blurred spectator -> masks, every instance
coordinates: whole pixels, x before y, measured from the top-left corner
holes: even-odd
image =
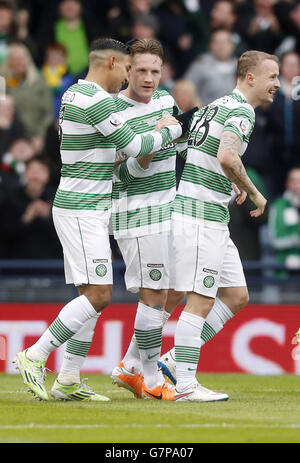
[[[159,23],[156,17],[152,14],[142,14],[135,17],[132,28],[132,37],[137,39],[150,38],[156,38],[159,33]]]
[[[281,87],[275,94],[274,100],[267,113],[267,130],[271,143],[272,162],[269,167],[272,180],[273,197],[283,193],[284,189],[286,176],[289,169],[294,165],[299,162],[300,144],[300,133],[299,129],[300,111],[300,80],[297,81],[297,76],[300,76],[300,58],[298,54],[294,52],[288,52],[282,57],[280,65],[280,75]]]
[[[14,11],[11,2],[2,0],[0,2],[0,66],[6,58],[8,45],[11,40],[15,38],[16,34],[16,25],[14,21]]]
[[[237,26],[238,12],[238,8],[234,2],[230,0],[217,0],[214,5],[210,13],[210,20],[209,24],[212,31],[218,28],[222,28],[227,29],[232,32],[232,39],[235,47],[234,54],[239,57],[247,48],[245,43],[242,39]]]
[[[291,270],[300,269],[300,165],[288,171],[286,185],[286,189],[282,196],[273,203],[270,210],[269,222],[271,241],[276,254],[277,262],[284,264],[286,268]]]
[[[53,225],[51,212],[52,202],[54,195],[54,190],[48,187],[49,177],[49,168],[46,161],[42,159],[35,158],[27,163],[25,174],[25,186],[19,185],[10,191],[4,205],[1,210],[2,224],[1,234],[5,244],[5,254],[4,258],[29,258],[33,259],[46,258],[62,258],[61,248]]]
[[[282,41],[283,37],[279,23],[273,10],[273,0],[253,0],[253,13],[250,18],[241,16],[239,20],[239,30],[243,35],[243,37],[247,44],[249,49],[254,49],[264,51],[268,53],[273,53],[276,48],[280,43]]]
[[[17,112],[35,146],[36,151],[41,151],[46,130],[53,119],[53,107],[51,91],[47,86],[45,80],[36,67],[28,50],[23,44],[13,44],[9,46],[7,58],[4,69],[4,75],[6,78],[7,92],[13,96]]]
[[[97,24],[102,37],[112,37],[116,38],[115,34],[118,29],[122,15],[122,4],[127,3],[123,0],[84,0],[83,5],[83,9],[89,19],[97,18]],[[140,1],[139,3],[144,3]]]
[[[207,50],[209,39],[209,25],[208,20],[209,14],[205,8],[212,0],[177,0],[181,7],[181,13],[187,25],[188,30],[192,34],[193,38],[193,47],[195,55],[203,53]]]
[[[9,43],[10,44],[17,41],[26,45],[30,50],[30,52],[36,56],[37,46],[35,42],[30,36],[28,27],[29,15],[27,10],[17,10],[15,7],[15,2],[7,0],[0,0],[0,74],[2,71],[1,66],[4,62],[7,55]]]
[[[60,43],[66,47],[68,59],[67,64],[70,73],[75,76],[84,72],[87,68],[88,64],[89,44],[96,36],[100,34],[99,28],[94,17],[88,17],[84,14],[82,3],[78,0],[61,0],[58,6],[57,17],[53,19],[39,31],[38,35],[42,51],[44,51],[48,45],[54,42]]]
[[[197,90],[195,85],[192,81],[184,79],[179,79],[175,81],[175,83],[172,92],[174,98],[182,112],[185,112],[191,109],[195,106],[201,107],[203,104],[199,99],[197,94]]]
[[[272,162],[272,156],[270,146],[270,139],[266,135],[267,119],[268,109],[269,105],[265,105],[255,109],[255,125],[246,151],[243,156],[243,164],[248,167],[251,167],[257,171],[259,175],[261,175],[266,185],[268,192],[273,191],[270,187],[270,165]]]
[[[13,142],[5,153],[3,154],[1,164],[0,166],[2,171],[10,172],[14,175],[16,179],[23,183],[25,171],[26,171],[26,163],[34,157],[35,153],[34,148],[32,144],[29,140],[23,138],[19,138],[14,141]]]
[[[60,143],[58,134],[59,126],[59,120],[55,119],[52,124],[48,127],[45,139],[45,143],[43,153],[45,157],[49,160],[50,176],[50,184],[57,188],[60,180],[61,162],[60,147]]]
[[[46,82],[48,86],[52,91],[53,95],[54,117],[57,118],[59,114],[59,111],[61,103],[61,98],[63,94],[67,89],[74,81],[74,77],[68,72],[67,63],[67,53],[66,48],[62,45],[58,43],[54,43],[49,45],[46,49],[45,57],[45,61],[42,67],[42,72]]]
[[[209,52],[198,57],[192,64],[187,71],[184,77],[196,84],[198,96],[203,103],[205,105],[227,93],[230,93],[236,85],[236,70],[237,60],[233,55],[234,46],[231,32],[225,29],[217,29],[211,33],[209,48]]]
[[[0,99],[0,161],[3,155],[15,139],[24,138],[26,134],[24,126],[16,113],[15,108],[14,101],[11,95],[6,95],[4,99]]]
[[[109,14],[113,17],[109,20],[109,29],[113,37],[124,42],[125,42],[133,38],[132,28],[136,20],[136,18],[146,16],[152,13],[152,0],[122,0],[119,4],[119,8],[117,4],[112,10],[109,10]]]
[[[250,215],[250,211],[254,209],[253,203],[248,196],[242,205],[237,205],[234,200],[230,204],[230,216],[229,229],[231,237],[236,246],[238,246],[240,256],[242,260],[258,260],[261,258],[260,227],[267,222],[267,210],[259,217],[254,220]],[[267,191],[263,180],[259,174],[252,167],[246,167],[246,170],[249,177],[258,190],[266,197],[268,197]]]
[[[289,43],[287,45],[289,51],[296,50],[300,55],[300,5],[299,1],[281,0],[283,1],[273,0],[273,10],[277,18],[284,33],[288,38],[284,41]]]
[[[160,39],[163,45],[165,52],[171,56],[173,60],[175,68],[175,77],[181,77],[184,73],[189,65],[196,56],[195,41],[193,36],[190,30],[188,22],[185,15],[185,10],[183,2],[180,0],[169,0],[162,3],[155,11],[155,13],[159,21],[160,26],[158,39]]]
[[[181,111],[184,112],[196,106],[201,107],[202,103],[199,99],[197,94],[197,90],[195,86],[191,81],[183,79],[178,79],[175,83],[173,89],[172,94]],[[176,181],[178,186],[182,173],[184,167],[185,161],[180,155],[177,155],[176,162]]]
[[[66,47],[68,55],[68,68],[73,75],[77,75],[88,67],[89,41],[87,32],[85,29],[82,17],[82,8],[81,3],[77,0],[63,0],[59,6],[59,12],[60,18],[54,23],[54,35],[55,41],[62,44]]]
[[[173,65],[171,60],[168,56],[164,55],[163,63],[162,68],[161,77],[158,89],[162,89],[168,91],[168,92],[172,92],[175,82],[174,78],[175,74]]]

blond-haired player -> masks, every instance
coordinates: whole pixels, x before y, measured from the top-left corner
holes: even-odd
[[[241,159],[249,141],[255,122],[254,109],[263,104],[272,103],[276,90],[280,87],[278,61],[276,56],[257,51],[247,51],[238,59],[237,84],[232,93],[216,100],[204,107],[193,116],[188,142],[187,158],[173,207],[172,223],[175,257],[176,291],[187,291],[187,302],[177,324],[175,335],[176,386],[175,401],[207,401],[228,400],[227,394],[216,393],[205,388],[197,382],[196,375],[201,346],[221,330],[225,323],[247,304],[249,299],[247,287],[238,251],[229,236],[228,225],[229,219],[228,204],[232,196],[233,182],[238,188],[238,203],[242,202],[248,194],[255,207],[250,213],[254,220],[264,212],[266,200],[253,184],[247,175]]]

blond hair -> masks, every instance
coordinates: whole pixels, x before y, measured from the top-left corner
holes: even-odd
[[[27,66],[25,74],[25,81],[30,85],[34,84],[37,79],[39,75],[39,71],[34,63],[32,56],[28,48],[24,44],[20,43],[13,43],[9,45],[7,54],[6,59],[3,65],[2,72],[5,77],[12,77],[13,73],[9,65],[9,61],[12,54],[16,51],[21,51],[26,58]]]
[[[237,78],[240,80],[244,80],[248,72],[253,72],[254,68],[256,68],[263,61],[267,59],[274,61],[277,63],[279,62],[278,56],[270,54],[260,51],[252,50],[246,52],[242,54],[238,60],[237,69]]]

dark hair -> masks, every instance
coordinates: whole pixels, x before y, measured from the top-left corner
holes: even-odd
[[[97,39],[95,40],[91,43],[90,52],[94,51],[103,50],[114,50],[120,52],[124,54],[128,54],[128,47],[123,43],[117,40],[110,38],[100,38],[102,39]]]
[[[12,3],[7,0],[0,0],[0,7],[1,9],[5,9],[9,10],[14,11],[14,9]]]
[[[41,164],[46,167],[50,172],[51,168],[51,163],[49,159],[46,156],[42,155],[36,155],[31,158],[25,163],[26,165],[26,169],[31,163],[36,162],[37,162]]]
[[[290,50],[283,52],[280,57],[280,65],[281,65],[283,61],[287,56],[293,54],[291,55],[296,55],[298,58],[299,60],[300,58],[299,52],[298,54],[296,50]]]
[[[224,26],[219,26],[212,28],[210,31],[210,41],[212,37],[212,36],[217,33],[221,32],[225,32],[229,34],[231,37],[232,35],[232,31],[226,27]]]

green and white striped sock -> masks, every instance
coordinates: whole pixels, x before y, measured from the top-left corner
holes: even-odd
[[[97,315],[97,313],[85,295],[81,295],[71,301],[63,307],[58,316],[35,344],[28,349],[26,354],[30,360],[39,360],[46,361],[50,353],[76,334],[84,325],[87,320]]]
[[[140,352],[137,343],[135,334],[131,337],[131,341],[127,351],[123,359],[123,363],[125,367],[128,371],[132,371],[134,368],[134,372],[138,374],[139,373],[143,373],[141,360],[140,357]],[[164,326],[171,314],[164,310],[162,312],[162,320],[163,326]]]
[[[162,316],[162,310],[155,309],[139,302],[135,320],[135,324],[134,328],[136,340],[138,345],[144,376],[144,380],[146,387],[151,389],[164,382],[164,378],[162,373],[157,366],[157,362],[161,354],[162,332],[163,323]]]
[[[96,326],[100,314],[95,315],[97,316],[91,318],[85,322],[84,326],[71,338],[66,342],[66,348],[58,379],[59,383],[66,385],[80,382],[80,373],[93,339],[95,326]]]
[[[224,326],[226,322],[234,316],[234,315],[230,310],[225,303],[218,298],[216,298],[213,306],[211,310],[206,318],[201,335],[202,346],[216,335]]]
[[[231,319],[234,315],[226,305],[220,299],[216,298],[213,307],[206,318],[203,327],[201,334],[201,347],[207,342],[215,336],[223,327],[228,320]],[[175,346],[169,352],[172,358],[175,358]]]
[[[183,311],[181,314],[176,327],[175,334],[175,347],[176,369],[176,374],[177,380],[176,391],[181,392],[187,387],[195,381],[198,363],[200,354],[201,342],[200,335],[202,331],[205,320],[204,318],[194,314],[188,313]]]

